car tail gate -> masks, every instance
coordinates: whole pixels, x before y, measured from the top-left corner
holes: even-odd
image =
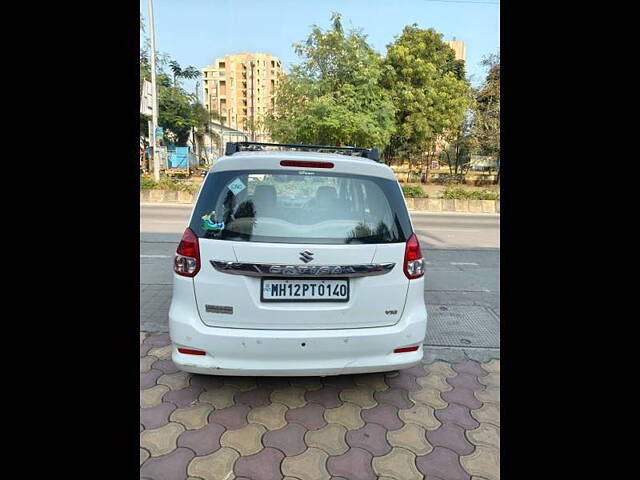
[[[202,321],[209,326],[261,329],[328,329],[376,327],[396,324],[401,317],[410,280],[405,271],[406,246],[411,234],[411,226],[402,195],[396,180],[343,172],[317,164],[288,167],[242,170],[225,170],[208,175],[193,213],[189,229],[198,239],[199,269],[193,278],[196,299]],[[190,265],[188,258],[179,265],[185,269]],[[332,159],[324,163],[339,163]]]

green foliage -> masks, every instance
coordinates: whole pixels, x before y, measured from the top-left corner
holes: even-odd
[[[403,153],[409,157],[428,151],[434,151],[437,138],[451,130],[459,128],[471,103],[470,90],[464,76],[464,63],[455,59],[454,51],[442,41],[442,36],[433,29],[423,30],[414,25],[405,27],[401,35],[391,44],[387,46],[387,55],[385,61],[385,72],[381,82],[391,93],[396,110],[395,121],[397,129],[386,152],[387,158]]]
[[[166,129],[168,138],[180,145],[184,145],[193,127],[203,129],[209,125],[209,115],[205,108],[197,102],[196,96],[185,91],[180,84],[179,79],[184,78],[194,79],[200,76],[201,72],[190,66],[182,69],[178,63],[165,54],[156,53],[156,81],[158,92],[158,101],[159,105],[158,124]],[[142,92],[142,85],[145,78],[149,80],[151,75],[150,60],[150,46],[148,40],[140,50],[140,92]],[[140,137],[148,136],[148,117],[140,115]],[[171,74],[166,73],[165,68],[171,69]]]
[[[305,43],[298,42],[294,46],[296,54],[303,59],[302,64],[292,67],[291,74],[282,78],[276,90],[275,108],[266,115],[265,126],[274,140],[280,142],[334,145],[353,145],[382,148],[387,144],[394,127],[394,107],[389,93],[379,85],[382,74],[382,59],[366,41],[366,37],[361,31],[352,29],[347,35],[343,30],[339,14],[332,14],[333,27],[325,32],[315,25]]]
[[[465,175],[461,174],[440,174],[432,180],[434,184],[445,185],[457,185],[465,182]]]
[[[188,79],[192,79],[197,78],[201,76],[201,72],[194,67],[190,66],[184,69],[182,69],[177,61],[173,60],[168,63],[169,67],[173,74],[173,83],[174,87],[178,86],[178,79],[183,78]]]
[[[466,190],[462,188],[456,188],[452,189],[448,188],[442,192],[442,198],[447,199],[458,199],[481,200],[498,200],[500,196],[499,192],[487,190],[477,191],[472,191]]]
[[[449,130],[445,136],[445,146],[440,154],[440,159],[448,165],[450,174],[455,177],[466,174],[470,166],[470,155],[475,147],[475,143],[471,129],[472,127],[472,118],[470,110],[466,116],[464,121],[456,128]]]
[[[157,187],[156,183],[153,179],[141,176],[140,179],[140,188],[141,190],[148,189],[153,189]]]
[[[159,125],[164,127],[168,132],[168,137],[172,139],[176,144],[181,145],[185,144],[193,127],[203,127],[207,125],[208,113],[204,107],[195,101],[194,95],[186,93],[181,87],[168,86],[170,87],[159,87],[159,115],[158,119]]]
[[[200,187],[200,184],[187,180],[181,180],[168,177],[163,175],[159,182],[155,182],[152,178],[140,177],[140,190],[151,189],[155,189],[181,191],[197,192]]]
[[[195,183],[188,180],[181,180],[175,179],[168,177],[163,177],[158,184],[158,188],[166,190],[172,190],[193,192],[197,192],[200,188],[200,184]]]
[[[408,198],[415,197],[420,197],[425,198],[429,195],[418,185],[402,185],[402,189],[404,196]]]
[[[290,196],[295,198],[306,197],[311,198],[315,196],[317,191],[320,186],[329,186],[337,188],[337,179],[333,177],[317,177],[299,176],[301,177],[289,176],[285,177],[286,181],[278,180],[270,175],[261,180],[257,178],[251,178],[248,184],[248,194],[253,195],[256,185],[273,185],[279,198]]]
[[[483,59],[482,64],[488,68],[487,76],[483,84],[475,93],[475,107],[474,112],[473,135],[476,142],[479,154],[492,156],[498,160],[500,159],[500,58],[496,55],[491,55]]]

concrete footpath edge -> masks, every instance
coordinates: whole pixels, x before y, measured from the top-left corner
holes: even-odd
[[[406,198],[408,210],[435,212],[458,212],[481,213],[500,213],[500,200],[474,200],[418,198]],[[144,189],[146,190],[140,190],[140,203],[166,203],[193,204],[195,199],[196,193],[184,191]]]

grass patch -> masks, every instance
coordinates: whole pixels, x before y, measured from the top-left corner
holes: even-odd
[[[462,188],[446,188],[442,193],[442,198],[447,199],[457,199],[480,200],[499,200],[500,196],[499,192],[495,191],[488,190],[474,191],[466,190]]]
[[[140,190],[150,189],[154,189],[178,191],[196,192],[200,189],[200,184],[189,180],[179,180],[164,176],[160,178],[160,182],[156,182],[151,178],[140,176]]]
[[[428,198],[428,194],[418,185],[410,185],[404,184],[406,185],[402,185],[402,189],[403,193],[406,198]]]

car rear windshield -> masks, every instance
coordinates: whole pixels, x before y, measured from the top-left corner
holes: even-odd
[[[403,196],[396,181],[367,176],[299,170],[288,172],[264,170],[260,171],[225,171],[207,175],[189,227],[201,238],[257,242],[288,243],[347,244],[405,242],[412,231]]]

